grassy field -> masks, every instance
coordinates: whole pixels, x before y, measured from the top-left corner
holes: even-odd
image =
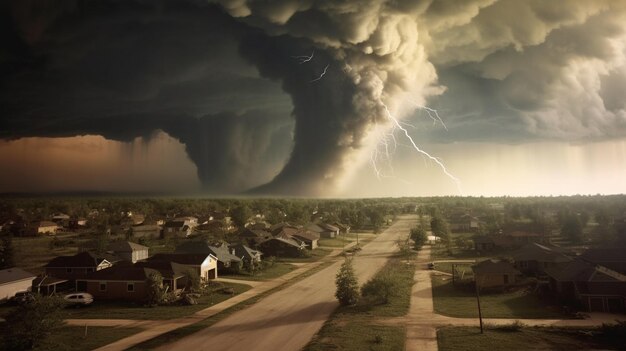
[[[172,319],[186,316],[221,302],[230,298],[235,295],[216,293],[209,296],[204,296],[198,299],[198,305],[177,305],[167,306],[145,307],[139,304],[119,302],[95,302],[90,306],[79,308],[66,308],[67,317],[65,318],[82,319],[97,319],[101,318],[114,319],[132,319],[147,320]],[[245,292],[252,287],[243,284],[223,283],[225,286],[233,288],[236,295]]]
[[[533,294],[520,291],[505,293],[481,294],[480,298],[483,317],[488,318],[568,318],[560,310],[559,306],[551,306]],[[436,312],[445,315],[455,317],[478,317],[476,298],[473,288],[469,287],[460,287],[456,288],[452,285],[450,277],[432,276],[434,308]]]
[[[305,347],[304,351],[335,350],[404,350],[406,328],[400,326],[396,327],[372,325],[370,320],[378,318],[404,316],[408,311],[410,300],[410,294],[413,283],[413,277],[416,265],[403,263],[398,259],[392,259],[385,265],[377,275],[390,274],[395,275],[395,294],[391,296],[387,304],[370,304],[362,300],[355,306],[339,307],[310,343]]]
[[[270,280],[279,277],[292,271],[297,268],[295,265],[287,263],[281,262],[275,262],[272,266],[265,269],[257,272],[253,275],[247,272],[243,272],[239,274],[223,274],[219,276],[223,278],[247,280],[252,281],[259,281]]]
[[[301,262],[314,262],[319,260],[327,256],[333,250],[322,248],[317,248],[309,252],[310,256],[306,257],[296,258],[277,258],[276,262],[296,263]]]
[[[52,350],[67,351],[92,350],[142,331],[138,328],[130,328],[126,327],[122,328],[110,327],[89,327],[85,336],[85,327],[67,326],[63,326],[58,330],[51,334],[37,347],[32,350],[45,351]],[[2,340],[3,333],[0,333],[0,347],[4,346],[4,340]]]
[[[13,244],[15,252],[15,262],[16,266],[34,274],[39,274],[43,272],[43,266],[56,256],[67,255],[72,255],[78,252],[78,245],[81,241],[78,239],[68,239],[66,235],[59,235],[58,240],[62,240],[71,244],[64,247],[53,247],[51,243],[55,240],[51,236],[23,237],[17,237],[13,238]]]
[[[487,328],[484,334],[480,334],[479,327],[446,327],[438,330],[437,335],[439,351],[472,351],[495,350],[520,351],[535,350],[560,350],[567,351],[571,350],[592,349],[624,349],[624,340],[605,338],[597,335],[591,336],[589,330],[562,328],[538,328],[524,327],[517,331],[508,331],[495,328]]]

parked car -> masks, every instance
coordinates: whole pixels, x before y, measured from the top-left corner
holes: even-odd
[[[71,305],[88,305],[92,303],[94,299],[92,295],[88,293],[84,292],[78,292],[76,293],[69,294],[65,296],[64,295],[64,300],[67,302]]]
[[[34,295],[29,291],[20,291],[22,292],[17,292],[14,296],[10,298],[9,302],[15,304],[24,304],[30,302],[34,300]]]

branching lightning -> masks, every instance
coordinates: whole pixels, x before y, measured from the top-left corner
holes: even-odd
[[[324,69],[320,76],[310,81],[310,83],[312,83],[318,81],[324,77],[326,73],[328,68],[329,68],[330,64],[327,64]]]
[[[444,174],[452,180],[457,187],[458,191],[462,194],[461,183],[459,179],[450,173],[446,167],[440,159],[431,155],[427,152],[421,149],[414,141],[403,124],[413,127],[412,125],[401,122],[393,116],[386,105],[381,102],[384,108],[387,119],[392,123],[392,127],[390,131],[382,133],[378,144],[373,151],[371,157],[371,162],[378,178],[394,178],[399,179],[406,183],[410,183],[392,175],[386,175],[379,169],[378,165],[381,160],[386,163],[393,172],[393,168],[391,164],[395,150],[398,144],[394,133],[399,129],[410,143],[410,147],[427,159],[433,162],[440,167]],[[436,110],[421,106],[417,106],[429,112],[429,116],[435,119],[445,126],[445,125],[437,113]]]
[[[298,60],[300,65],[301,64],[311,61],[313,59],[315,51],[314,51],[308,56],[304,55],[298,56],[291,56],[294,58]]]
[[[410,102],[413,104],[418,108],[424,110],[433,121],[433,125],[434,125],[438,122],[442,125],[445,130],[447,131],[448,129],[445,123],[444,123],[437,110],[429,107],[420,105],[413,101]]]

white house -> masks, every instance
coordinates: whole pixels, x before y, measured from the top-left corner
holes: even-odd
[[[19,268],[10,268],[8,269],[0,270],[0,300],[11,298],[18,292],[30,290],[32,286],[32,281],[37,277],[33,274],[25,271]]]

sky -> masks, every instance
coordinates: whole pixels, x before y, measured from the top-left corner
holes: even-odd
[[[442,0],[418,1],[387,0],[253,1],[146,0],[56,1],[14,0],[0,4],[0,160],[0,192],[101,191],[228,195],[351,197],[424,196],[443,195],[510,196],[626,193],[626,38],[626,3],[619,0],[590,1]]]

